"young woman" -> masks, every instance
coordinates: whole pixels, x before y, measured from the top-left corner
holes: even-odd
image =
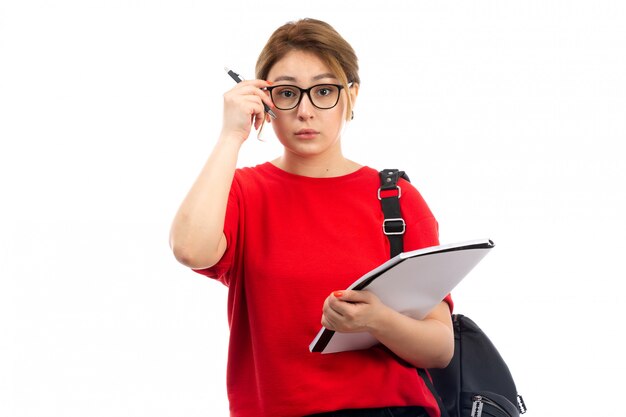
[[[344,290],[356,279],[389,258],[389,243],[382,230],[383,215],[377,195],[379,184],[378,171],[349,160],[342,154],[341,135],[345,124],[353,117],[353,109],[359,90],[358,60],[351,46],[328,24],[311,18],[280,26],[273,34],[258,58],[255,80],[241,82],[224,95],[224,114],[221,134],[202,171],[183,202],[173,222],[170,241],[175,257],[183,264],[228,286],[230,337],[227,379],[231,415],[239,417],[327,415],[337,416],[439,416],[436,402],[414,368],[444,367],[452,357],[454,344],[450,319],[451,299],[446,297],[423,321],[410,318],[387,308],[372,292]],[[403,217],[406,222],[405,251],[439,244],[437,222],[419,193],[409,183],[401,180]],[[236,169],[237,155],[252,130],[267,122],[271,124],[285,151],[278,159],[250,168]],[[381,343],[370,349],[322,355],[307,349],[321,326],[340,332],[370,332]],[[277,116],[274,120],[263,109],[267,104]]]

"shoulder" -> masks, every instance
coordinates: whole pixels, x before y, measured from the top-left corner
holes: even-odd
[[[420,191],[417,190],[417,185],[402,178],[400,178],[398,182],[398,186],[400,187],[401,191],[403,197],[407,197],[411,199],[422,198]]]
[[[235,192],[246,193],[249,191],[259,190],[269,186],[274,183],[280,182],[279,176],[273,169],[271,163],[267,162],[254,166],[237,168],[234,175],[232,187]]]
[[[254,166],[248,167],[241,167],[236,169],[234,178],[238,181],[245,182],[252,181],[256,179],[267,177],[270,170],[271,164],[268,162]]]
[[[412,212],[416,215],[416,222],[427,217],[434,217],[425,199],[420,191],[419,191],[415,181],[411,182],[401,178],[398,183],[402,193],[401,202],[401,207],[409,207]]]

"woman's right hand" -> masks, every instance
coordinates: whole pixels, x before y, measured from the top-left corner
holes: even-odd
[[[224,108],[222,132],[201,172],[183,201],[174,219],[170,234],[170,244],[177,259],[186,266],[197,269],[206,268],[218,262],[225,252],[227,244],[224,234],[224,226],[229,194],[235,171],[240,146],[249,137],[251,127],[259,128],[265,116],[263,102],[273,108],[268,92],[261,89],[270,86],[269,82],[260,79],[240,82],[224,95]]]
[[[223,119],[222,136],[235,137],[239,138],[243,142],[248,138],[252,125],[257,130],[261,125],[266,116],[263,103],[266,103],[270,108],[274,107],[269,94],[261,89],[272,85],[268,82],[263,80],[251,80],[240,82],[228,92],[224,94],[224,110]]]

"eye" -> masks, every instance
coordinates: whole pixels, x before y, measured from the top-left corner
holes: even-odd
[[[324,85],[320,86],[315,89],[315,93],[317,96],[324,97],[329,96],[335,94],[335,93],[337,89],[335,86],[331,85]]]
[[[297,94],[293,89],[289,88],[279,88],[281,89],[276,89],[275,92],[279,97],[288,99],[297,96]]]

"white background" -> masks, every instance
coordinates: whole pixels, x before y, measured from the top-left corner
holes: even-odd
[[[327,20],[351,42],[360,58],[362,85],[354,119],[343,137],[346,156],[376,168],[397,167],[407,171],[439,220],[442,244],[489,236],[498,246],[455,291],[456,311],[474,318],[495,342],[511,369],[532,416],[626,415],[619,407],[626,367],[617,334],[625,328],[621,315],[626,199],[623,143],[626,138],[626,3],[619,1],[413,1],[217,2],[182,0],[0,1],[0,415],[10,417],[226,416],[228,411],[224,382],[227,343],[226,288],[179,265],[168,250],[168,231],[174,213],[208,155],[220,129],[222,95],[234,82],[222,71],[225,64],[252,78],[257,55],[272,31],[286,21],[308,16]],[[265,144],[251,137],[241,155],[240,166],[257,164],[280,154],[271,128]]]

